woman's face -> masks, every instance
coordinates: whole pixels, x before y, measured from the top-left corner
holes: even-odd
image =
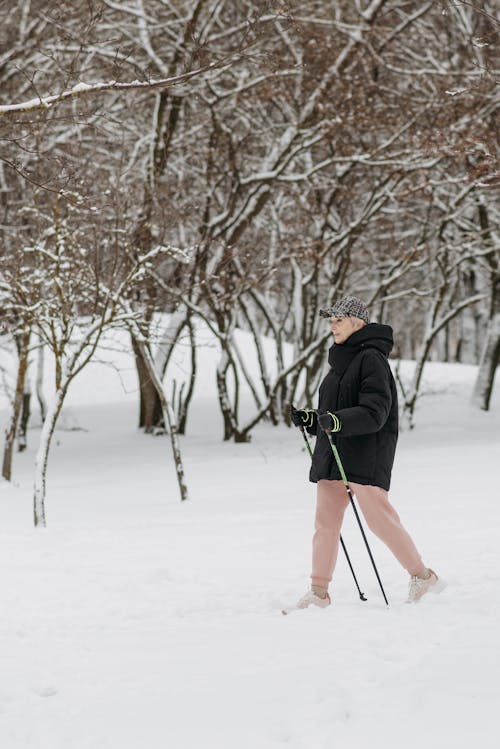
[[[335,317],[330,319],[331,330],[336,344],[342,344],[357,330],[364,326],[364,322],[354,317]]]

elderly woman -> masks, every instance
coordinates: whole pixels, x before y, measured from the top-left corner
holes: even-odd
[[[417,602],[429,591],[436,592],[444,587],[434,571],[425,566],[413,540],[403,526],[397,513],[389,502],[388,496],[398,434],[398,409],[396,385],[387,359],[393,345],[392,327],[369,322],[368,309],[360,299],[349,295],[319,314],[329,319],[334,340],[329,352],[330,369],[320,386],[318,410],[292,410],[292,423],[317,436],[310,473],[310,481],[317,483],[317,505],[312,550],[311,589],[291,608],[326,607],[331,603],[328,587],[336,564],[342,522],[349,498],[332,450],[330,435],[339,453],[351,491],[355,495],[370,529],[385,543],[410,576],[408,602]]]

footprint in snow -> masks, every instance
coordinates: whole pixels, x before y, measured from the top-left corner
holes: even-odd
[[[47,686],[43,687],[37,687],[32,690],[39,696],[45,698],[49,697],[54,696],[58,694],[58,690],[52,686]]]

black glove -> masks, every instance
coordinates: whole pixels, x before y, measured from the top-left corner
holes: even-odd
[[[318,422],[321,428],[326,432],[339,432],[341,429],[341,423],[339,418],[334,413],[330,412],[326,412],[318,415]]]
[[[291,404],[291,420],[294,425],[298,427],[305,427],[306,429],[310,429],[314,427],[314,423],[316,415],[315,411],[310,409],[300,410],[294,409],[296,408]]]

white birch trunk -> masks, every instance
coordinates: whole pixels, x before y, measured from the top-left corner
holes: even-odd
[[[36,386],[36,394],[40,409],[41,419],[43,424],[47,410],[47,405],[43,390],[44,368],[44,364],[45,360],[44,355],[44,349],[41,337],[40,339],[37,353],[37,363]]]
[[[61,410],[66,390],[61,387],[56,393],[52,401],[49,405],[46,414],[42,427],[40,441],[35,460],[34,475],[34,521],[35,527],[46,527],[45,501],[46,495],[46,477],[48,460],[51,442],[59,414]]]

